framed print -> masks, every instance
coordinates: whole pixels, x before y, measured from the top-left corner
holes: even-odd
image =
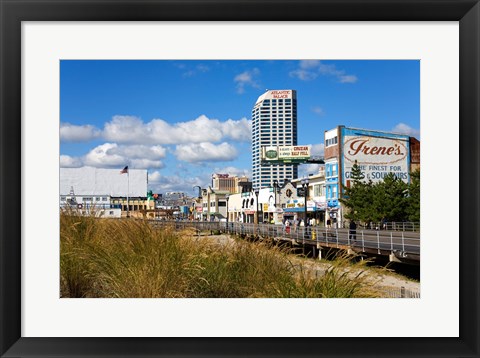
[[[479,71],[479,1],[347,1],[336,4],[328,1],[200,1],[174,3],[166,1],[32,1],[1,0],[1,192],[1,296],[0,350],[2,357],[110,355],[137,356],[397,356],[479,357],[478,328],[478,251]],[[422,234],[421,297],[412,299],[355,299],[283,298],[250,294],[245,298],[176,298],[114,293],[78,294],[61,286],[58,199],[63,190],[58,157],[65,167],[108,160],[113,169],[111,183],[129,181],[126,198],[127,217],[140,208],[130,207],[130,187],[143,189],[144,180],[134,176],[132,163],[146,163],[160,169],[171,154],[195,167],[203,164],[194,157],[222,149],[222,156],[251,151],[249,132],[242,146],[231,145],[250,125],[246,119],[212,120],[208,112],[191,122],[182,114],[183,127],[157,119],[156,114],[130,113],[128,105],[105,115],[103,130],[87,107],[103,107],[111,94],[118,102],[167,106],[154,96],[175,93],[187,103],[176,102],[171,112],[212,101],[217,108],[234,106],[218,80],[191,86],[198,92],[184,90],[166,75],[140,97],[135,95],[146,77],[154,78],[159,63],[190,82],[215,68],[226,73],[230,65],[238,66],[237,72],[228,74],[232,93],[238,97],[262,86],[269,88],[258,100],[292,100],[294,96],[277,81],[281,71],[305,85],[296,95],[304,97],[308,89],[326,98],[340,87],[343,91],[339,108],[366,101],[366,94],[348,94],[352,85],[365,83],[370,97],[378,97],[378,105],[370,105],[362,115],[373,115],[384,106],[382,94],[368,87],[376,78],[392,93],[413,95],[422,131]],[[340,140],[362,146],[357,137],[372,135],[371,128],[350,129],[348,123],[328,122],[321,106],[312,104],[310,109],[317,121],[326,121],[325,136],[329,146],[337,143],[329,128],[338,128]],[[412,64],[416,72],[415,86],[403,88],[401,76],[391,64]],[[181,139],[193,130],[205,136],[222,132],[214,147]],[[394,153],[392,138],[376,139],[375,149],[351,147],[352,151]],[[266,201],[262,206],[262,220],[283,221],[289,234],[297,227],[279,218]],[[82,125],[71,125],[61,114],[73,98]],[[312,88],[312,79],[329,78],[331,87]],[[338,168],[353,172],[356,161],[348,157]],[[358,240],[360,230],[350,225],[347,240]],[[389,114],[398,122],[411,114],[397,110]],[[87,137],[95,144],[82,152],[78,143]],[[284,202],[302,195],[291,187]],[[401,176],[410,159],[394,166]],[[82,211],[94,197],[74,203]],[[369,76],[360,74],[360,63],[370,66]],[[331,206],[331,220],[344,217]],[[307,220],[309,210],[305,193],[304,215]],[[232,214],[237,228],[245,222]],[[378,162],[367,175],[377,176]],[[69,153],[60,138],[69,138]],[[88,77],[99,80],[81,87]],[[261,83],[259,73],[272,78]],[[127,154],[136,161],[122,162]],[[121,229],[115,228],[108,234],[113,237]],[[344,110],[343,118],[356,114]],[[158,170],[150,179],[162,178]],[[89,92],[89,100],[77,101]],[[129,278],[140,280],[138,272]]]

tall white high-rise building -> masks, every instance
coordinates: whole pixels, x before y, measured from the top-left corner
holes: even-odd
[[[272,186],[276,179],[281,185],[285,179],[291,180],[298,177],[298,167],[294,164],[287,164],[261,165],[262,147],[267,146],[293,146],[297,145],[297,98],[295,90],[268,90],[258,98],[252,110],[252,184],[254,189],[259,188]]]

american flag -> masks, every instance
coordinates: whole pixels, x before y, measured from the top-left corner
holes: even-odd
[[[125,166],[123,170],[120,171],[120,174],[123,174],[128,173],[128,166]]]

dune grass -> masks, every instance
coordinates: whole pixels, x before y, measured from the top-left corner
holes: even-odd
[[[61,297],[168,298],[230,298],[263,297],[268,298],[285,297],[374,297],[376,294],[367,283],[361,270],[353,276],[333,264],[323,275],[314,275],[301,260],[296,260],[288,249],[263,243],[252,243],[238,240],[231,244],[221,244],[176,231],[172,228],[154,228],[147,221],[135,220],[101,219],[90,217],[62,214],[60,229]]]

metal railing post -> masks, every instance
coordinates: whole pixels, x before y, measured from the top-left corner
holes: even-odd
[[[405,252],[404,236],[404,235],[403,231],[402,234],[402,251]]]
[[[364,237],[364,231],[362,231],[362,252],[366,251],[365,250]]]
[[[378,254],[381,254],[380,247],[379,232],[378,230],[377,233],[377,250]]]
[[[393,232],[390,233],[391,239],[391,251],[393,251]]]

